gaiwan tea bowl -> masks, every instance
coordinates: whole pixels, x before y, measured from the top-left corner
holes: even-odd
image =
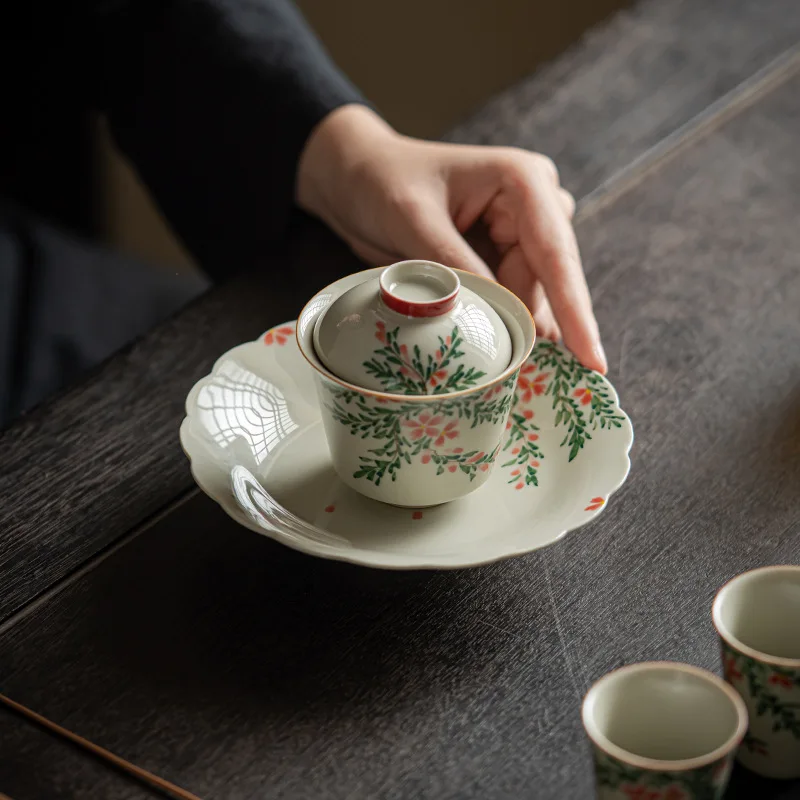
[[[364,496],[389,504],[408,507],[426,507],[452,501],[478,489],[488,479],[500,449],[511,407],[519,371],[532,351],[535,339],[535,326],[528,308],[512,292],[486,279],[456,270],[458,284],[467,290],[461,302],[451,305],[452,286],[446,298],[426,297],[424,301],[446,307],[456,324],[436,336],[436,349],[428,353],[403,345],[404,317],[395,309],[384,309],[380,301],[382,267],[344,277],[314,295],[301,312],[296,330],[299,349],[314,371],[324,426],[334,469],[343,482]],[[348,347],[361,362],[349,365],[351,374],[358,374],[356,367],[368,360],[371,376],[405,374],[431,376],[427,393],[401,393],[402,382],[389,383],[391,390],[370,389],[344,379],[326,367],[315,348],[315,328],[319,342],[318,320],[346,293],[354,292],[364,300],[363,309],[349,313],[340,324],[357,326],[364,333]],[[502,322],[502,335],[510,340],[510,349],[498,355],[504,362],[499,370],[488,365],[471,373],[474,380],[448,384],[448,375],[459,369],[458,360],[469,349],[460,343],[476,342],[487,331],[473,320],[489,318],[482,304]],[[461,378],[467,373],[463,368],[458,373]]]

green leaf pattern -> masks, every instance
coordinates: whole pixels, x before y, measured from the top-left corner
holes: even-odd
[[[409,350],[408,346],[399,342],[399,327],[387,331],[385,323],[378,321],[375,336],[384,345],[375,350],[373,356],[363,364],[366,371],[380,382],[383,390],[388,393],[417,395],[444,394],[474,388],[486,373],[473,367],[466,367],[463,363],[453,364],[464,357],[463,342],[459,329],[456,325],[447,337],[440,337],[436,352],[423,354],[418,344]]]
[[[603,797],[615,791],[620,800],[718,800],[723,796],[732,765],[732,754],[713,763],[696,769],[672,772],[660,772],[644,770],[622,762],[596,749],[595,754],[596,781]]]
[[[745,696],[750,701],[751,727],[763,718],[768,721],[768,729],[773,733],[786,732],[800,741],[800,671],[768,665],[739,652],[723,642],[722,647],[723,668],[726,680]],[[752,753],[765,756],[769,755],[769,745],[764,739],[755,737],[751,731],[745,739],[744,746]]]
[[[518,489],[539,485],[538,470],[545,455],[539,443],[539,426],[534,420],[533,399],[541,395],[552,397],[553,425],[566,429],[560,447],[569,449],[569,462],[575,459],[598,428],[621,427],[625,417],[618,412],[609,386],[600,375],[581,366],[568,351],[549,341],[539,342],[521,370],[497,385],[450,399],[444,394],[478,379],[476,373],[458,368],[449,376],[441,370],[463,355],[457,329],[442,341],[436,355],[424,361],[416,350],[410,358],[406,347],[397,342],[397,331],[378,330],[378,338],[385,344],[365,366],[380,379],[387,393],[419,393],[426,388],[443,398],[432,403],[406,402],[364,395],[332,384],[325,384],[325,404],[336,422],[348,428],[352,436],[376,441],[353,475],[379,486],[384,479],[396,480],[399,469],[417,459],[433,466],[435,475],[460,472],[473,481],[480,471],[488,471],[502,450],[502,467],[507,470],[508,482]],[[463,426],[506,424],[507,432],[503,444],[492,452],[466,451],[457,444]]]

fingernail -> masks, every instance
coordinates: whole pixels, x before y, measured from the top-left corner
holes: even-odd
[[[603,366],[599,371],[605,375],[608,369],[608,364],[605,352],[601,343],[597,342],[593,349],[593,351],[599,362]]]

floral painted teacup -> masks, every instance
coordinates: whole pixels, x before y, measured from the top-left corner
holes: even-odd
[[[511,352],[508,366],[491,379],[457,391],[417,395],[371,390],[344,381],[326,368],[315,351],[313,336],[317,318],[343,293],[381,275],[381,267],[345,277],[315,295],[300,314],[296,330],[299,349],[314,370],[325,431],[334,468],[342,481],[363,495],[393,505],[415,507],[437,505],[464,496],[485,483],[498,456],[514,398],[514,393],[520,370],[534,347],[535,327],[528,308],[513,293],[490,281],[459,271],[458,276],[462,285],[485,301],[501,319],[511,339]]]
[[[800,778],[800,566],[772,566],[746,572],[734,578],[719,590],[713,605],[712,617],[721,641],[724,675],[729,682],[741,695],[749,711],[749,729],[737,757],[744,766],[761,775],[772,778]]]
[[[584,699],[582,713],[584,726],[593,745],[597,788],[599,800],[717,800],[722,797],[729,779],[734,754],[746,731],[747,713],[741,698],[723,681],[707,671],[684,664],[668,662],[650,662],[626,666],[608,673],[593,685]]]

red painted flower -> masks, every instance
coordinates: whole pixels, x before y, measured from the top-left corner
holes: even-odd
[[[269,345],[275,344],[284,345],[293,334],[294,332],[293,328],[286,326],[269,331],[264,338],[264,344]]]
[[[437,370],[434,374],[430,379],[430,384],[434,387],[440,382],[444,380],[447,376],[447,370]]]
[[[591,499],[591,500],[589,505],[585,508],[585,511],[591,511],[596,510],[602,507],[605,503],[605,499],[601,497],[595,497]]]
[[[480,460],[486,456],[485,452],[481,451],[480,451],[470,458],[468,459],[467,463],[474,463]]]
[[[382,343],[386,343],[386,334],[385,323],[379,320],[376,324],[376,330],[375,337]]]
[[[630,800],[661,800],[661,793],[659,790],[651,789],[640,784],[629,784],[627,783],[620,786],[622,793]]]
[[[423,413],[416,419],[403,421],[403,425],[411,429],[410,437],[414,440],[418,440],[426,436],[434,438],[439,437],[441,433],[440,426],[443,420],[441,415],[432,416],[427,413]]]
[[[526,420],[530,420],[534,417],[534,413],[532,410],[528,409],[524,411],[523,412],[523,416]]]
[[[520,400],[524,403],[530,402],[534,395],[538,396],[543,394],[546,390],[546,380],[549,376],[549,373],[541,373],[534,378],[532,373],[536,371],[536,366],[532,364],[528,364],[521,370],[518,382],[518,390],[520,393]]]
[[[581,405],[587,405],[591,403],[592,397],[592,393],[590,389],[584,388],[580,388],[574,391],[574,396],[581,399],[580,400]]]
[[[792,688],[793,684],[793,681],[791,677],[777,673],[773,673],[768,680],[769,684],[783,688]]]
[[[457,438],[459,434],[457,428],[458,422],[457,420],[453,420],[446,425],[435,441],[436,447],[441,447],[449,439]]]
[[[688,796],[679,786],[672,784],[666,788],[661,795],[661,800],[688,800]]]
[[[743,676],[736,663],[736,659],[731,655],[726,658],[724,666],[724,673],[728,681],[736,681],[741,680]]]

